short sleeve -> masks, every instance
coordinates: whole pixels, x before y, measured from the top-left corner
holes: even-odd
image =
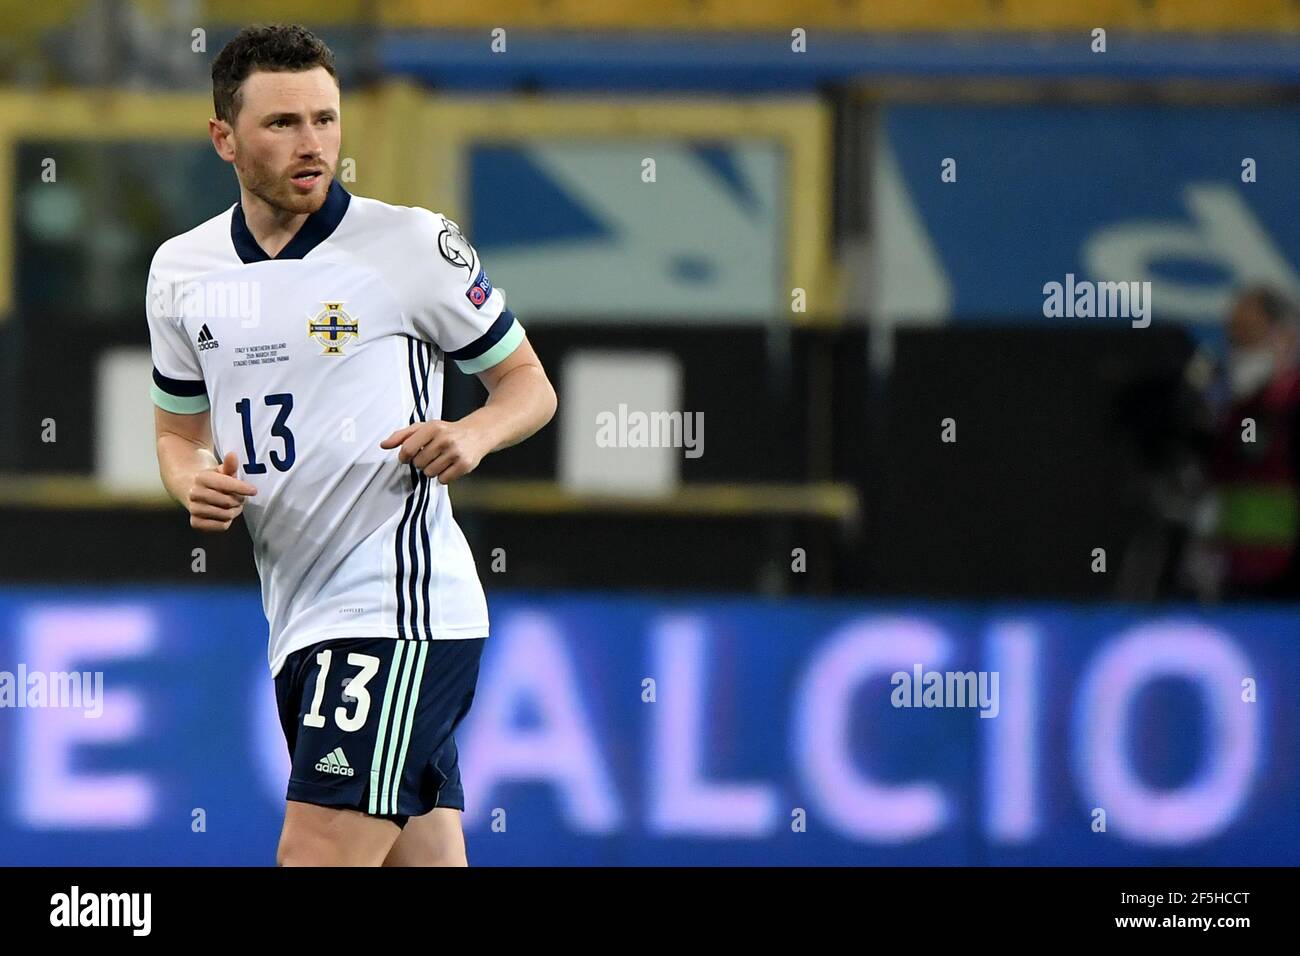
[[[524,330],[506,303],[504,291],[494,288],[477,253],[455,222],[441,214],[420,210],[427,218],[420,223],[422,258],[429,265],[421,283],[420,302],[412,317],[417,333],[433,341],[465,373],[476,373],[494,366],[510,355],[524,339]]]
[[[148,277],[146,303],[153,367],[152,373],[151,396],[154,404],[166,411],[182,414],[196,414],[209,409],[209,402],[197,355],[188,340],[174,304],[178,301],[175,295],[176,279],[166,275],[159,269],[156,257]]]

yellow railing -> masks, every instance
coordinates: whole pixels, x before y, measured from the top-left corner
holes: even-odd
[[[579,139],[615,141],[650,136],[688,140],[763,139],[780,145],[785,158],[786,250],[782,288],[806,290],[808,311],[789,314],[797,324],[835,323],[841,315],[841,287],[830,253],[830,127],[826,109],[812,99],[770,99],[749,103],[712,98],[446,97],[429,94],[401,81],[394,81],[364,93],[345,96],[343,158],[355,160],[356,179],[346,184],[351,191],[394,203],[423,206],[445,212],[472,233],[473,226],[464,206],[468,156],[475,141],[524,144],[532,140]],[[71,91],[35,94],[0,91],[0,321],[13,309],[14,201],[18,185],[41,175],[41,168],[17,170],[14,156],[19,142],[71,140],[98,142],[191,140],[200,145],[206,142],[211,100],[204,94],[162,94],[115,91]]]
[[[372,25],[398,29],[482,29],[767,31],[785,33],[794,28],[846,31],[1000,31],[1019,32],[1105,28],[1130,31],[1216,33],[1228,32],[1291,33],[1300,32],[1300,6],[1291,0],[655,0],[477,0],[468,4],[437,0],[208,0],[198,6],[194,26],[227,26],[258,22],[299,22],[312,26]],[[0,16],[6,38],[23,42],[70,19],[95,0],[0,0]],[[148,15],[176,19],[170,0],[136,0],[136,7]]]
[[[606,495],[573,492],[552,481],[503,480],[468,477],[451,485],[456,508],[494,513],[545,515],[570,515],[600,513],[695,517],[784,517],[809,518],[853,525],[860,520],[859,493],[853,485],[837,482],[782,483],[764,482],[686,483],[664,496]],[[156,493],[118,492],[107,489],[90,477],[58,475],[0,476],[0,499],[7,507],[64,510],[97,509],[126,510],[156,510],[181,509],[160,488]]]

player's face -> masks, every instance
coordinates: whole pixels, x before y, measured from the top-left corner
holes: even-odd
[[[232,141],[235,167],[244,188],[274,207],[293,213],[313,213],[323,204],[336,169],[340,148],[340,120],[339,89],[333,77],[321,67],[299,72],[254,71],[241,86],[241,106],[235,120]]]

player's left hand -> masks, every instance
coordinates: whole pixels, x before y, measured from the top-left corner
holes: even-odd
[[[444,485],[473,471],[488,451],[480,431],[464,421],[436,421],[418,422],[397,430],[379,444],[381,448],[388,449],[400,446],[398,458],[403,464],[410,463],[429,477],[435,477]]]

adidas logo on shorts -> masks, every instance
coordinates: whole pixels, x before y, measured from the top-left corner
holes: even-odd
[[[355,770],[349,765],[341,747],[337,747],[314,765],[317,771],[352,777]]]

